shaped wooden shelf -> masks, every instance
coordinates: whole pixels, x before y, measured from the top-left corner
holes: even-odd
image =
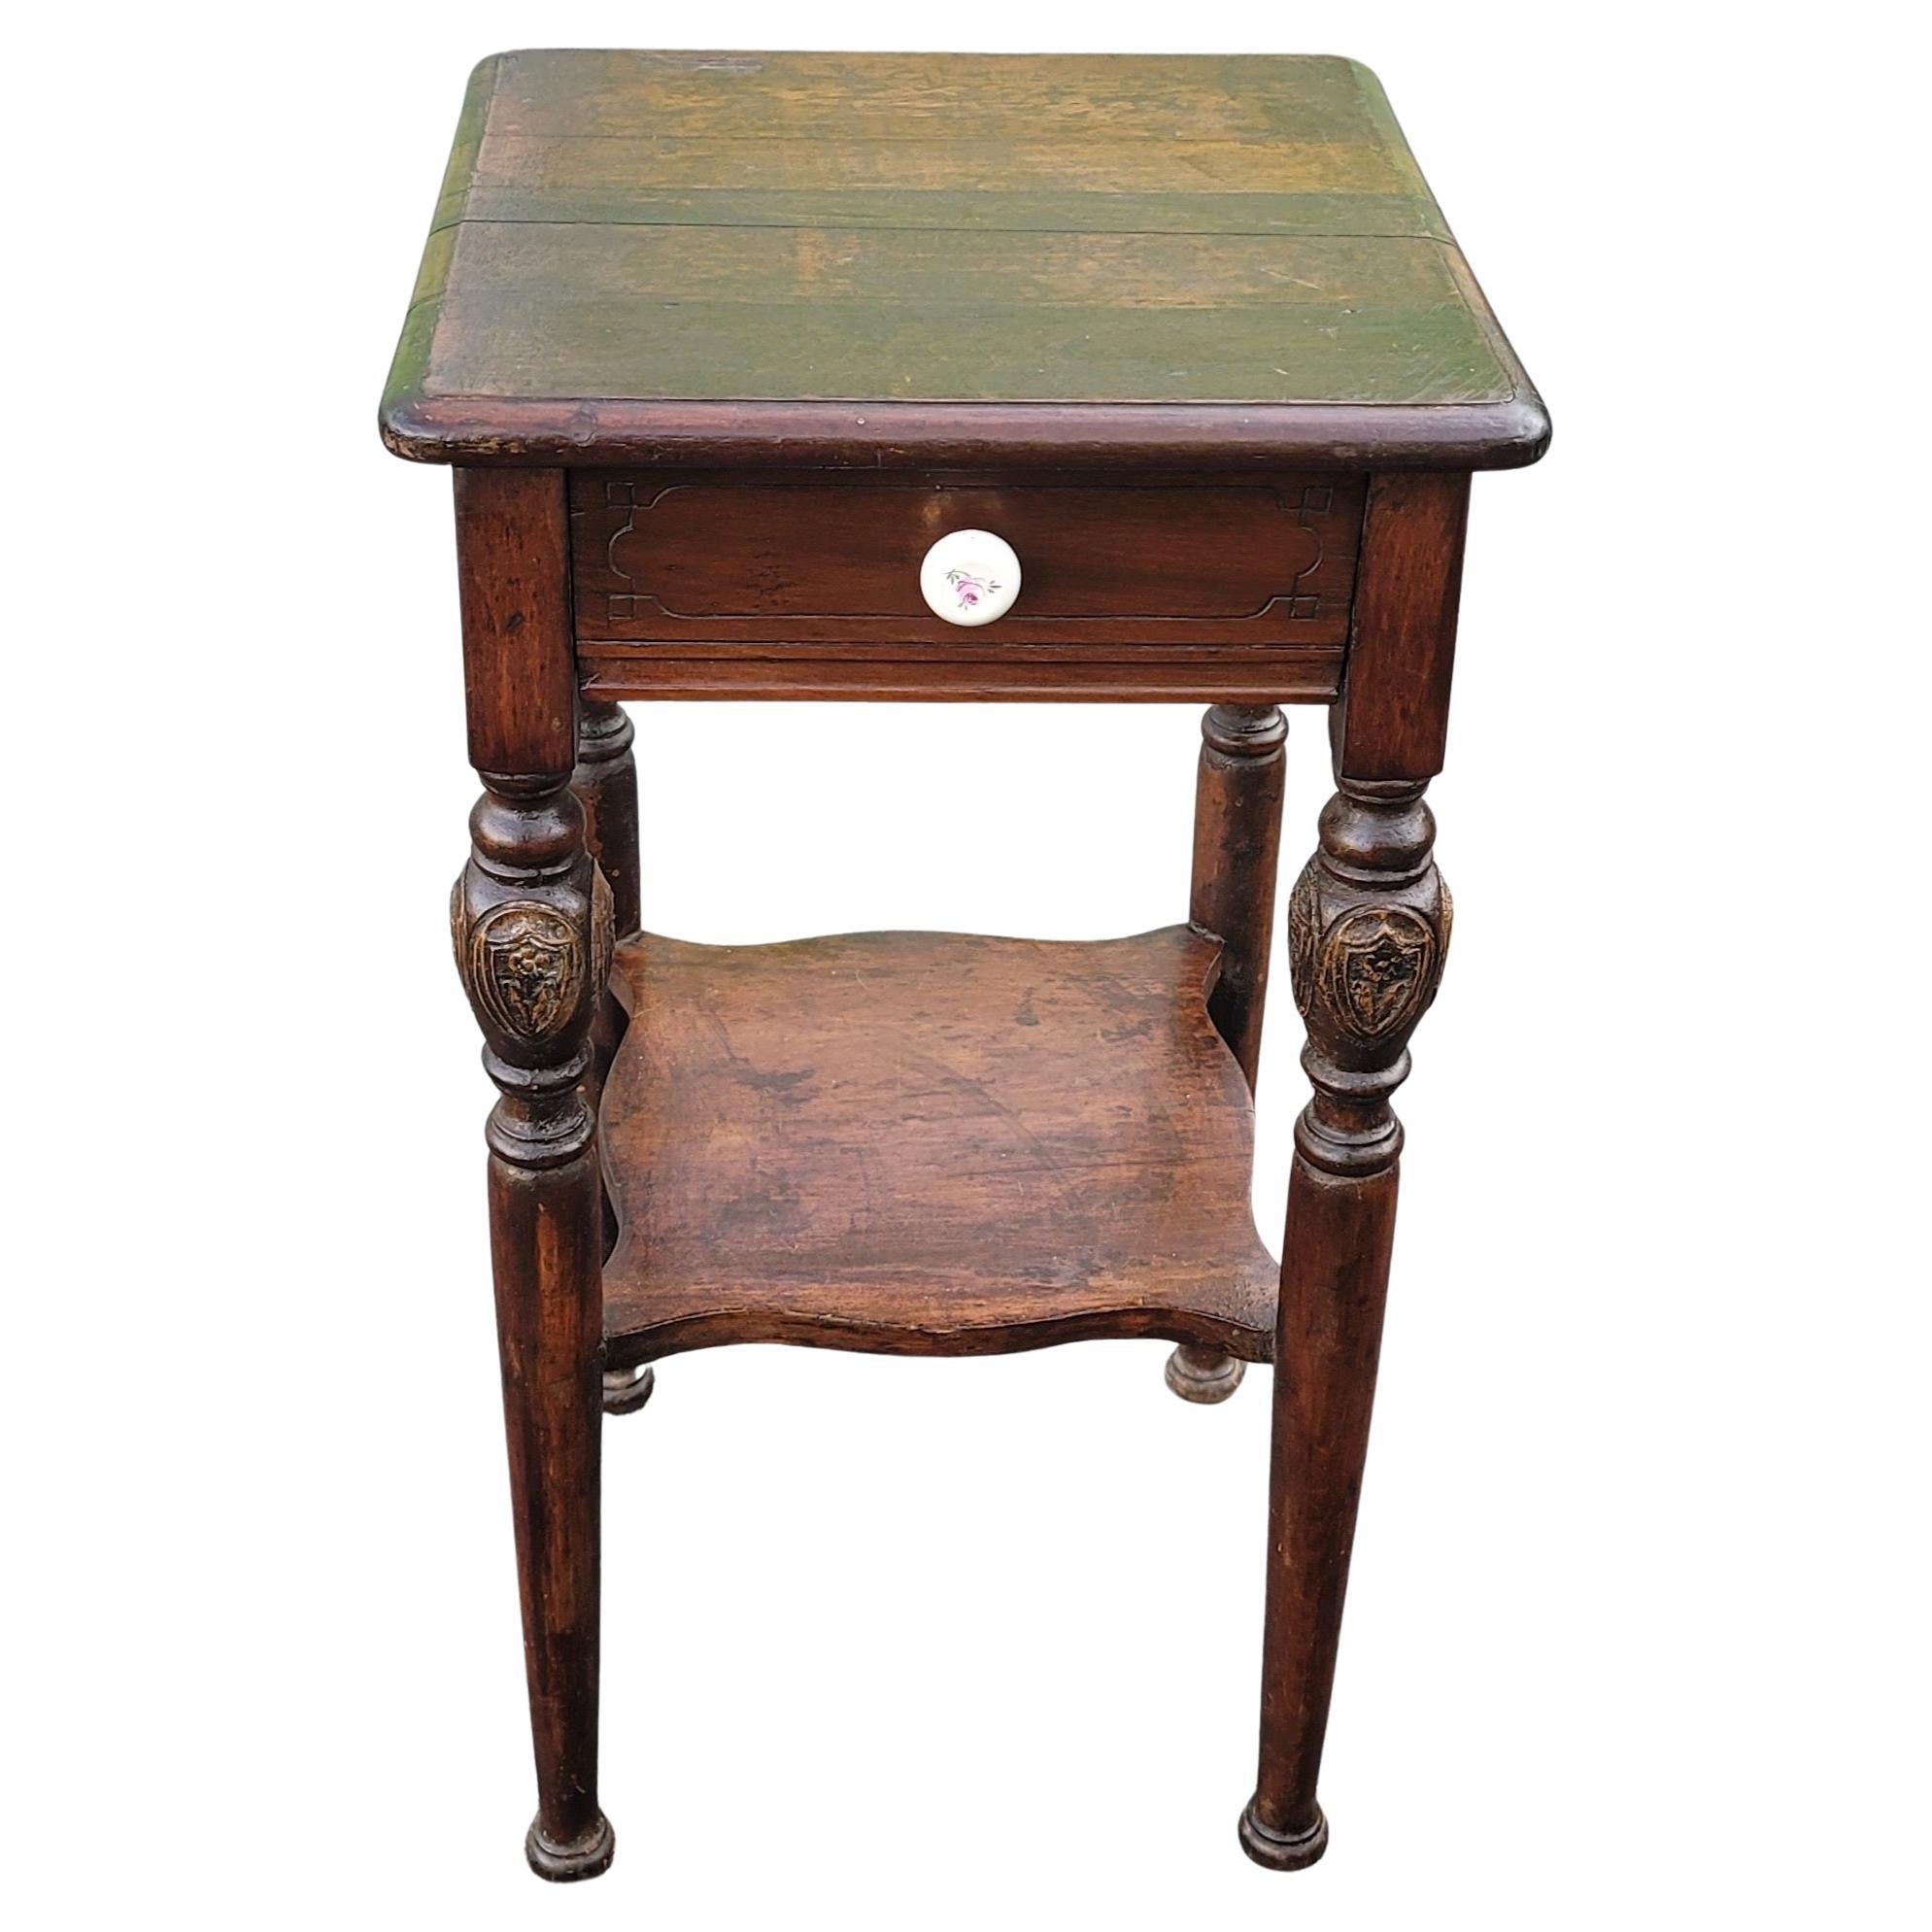
[[[600,1119],[606,1178],[622,1233],[604,1270],[605,1325],[613,1370],[715,1343],[765,1340],[906,1354],[984,1354],[1094,1337],[1155,1337],[1218,1348],[1248,1362],[1271,1358],[1277,1271],[1251,1215],[1252,1102],[1243,1074],[1206,1014],[1221,947],[1186,926],[1087,944],[923,933],[854,934],[760,947],[707,947],[642,934],[618,947],[615,984],[631,1019],[604,1089]]]

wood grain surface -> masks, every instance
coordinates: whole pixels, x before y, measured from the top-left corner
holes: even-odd
[[[1534,462],[1549,427],[1366,69],[1336,59],[587,53],[493,55],[475,72],[381,420],[391,450],[454,464],[470,753],[484,785],[451,912],[454,946],[498,1096],[488,1124],[491,1246],[538,1799],[525,1853],[546,1879],[595,1877],[615,1845],[597,1799],[600,1416],[643,1402],[656,1357],[738,1340],[951,1356],[1113,1336],[1172,1339],[1169,1384],[1195,1402],[1231,1395],[1247,1361],[1274,1363],[1259,1753],[1240,1842],[1260,1864],[1293,1870],[1323,1855],[1329,1831],[1317,1789],[1376,1378],[1403,1134],[1390,1102],[1441,977],[1453,919],[1424,790],[1443,761],[1470,470]],[[718,948],[638,934],[637,798],[625,698],[1205,699],[1189,925],[1099,944],[892,932]],[[1287,905],[1287,961],[1313,1096],[1299,1121],[1279,1270],[1251,1217],[1252,1091],[1267,990],[1287,701],[1330,702],[1337,789]],[[913,599],[924,546],[968,524],[1002,529],[1025,557],[1021,602],[998,627],[942,636]]]
[[[613,1367],[723,1341],[779,1340],[900,1353],[988,1353],[1093,1336],[1155,1336],[1217,1345],[1246,1360],[1267,1359],[1276,1274],[1250,1212],[1252,1105],[1244,1076],[1206,1014],[1219,944],[1182,926],[1122,940],[1080,944],[918,933],[863,934],[759,947],[707,947],[644,935],[618,948],[618,985],[632,1017],[604,1092],[601,1133],[607,1179],[623,1231],[604,1272],[605,1325]]]
[[[1205,455],[1246,445],[1343,463],[1532,461],[1547,432],[1540,406],[1455,247],[1373,76],[1356,62],[1324,57],[949,56],[655,53],[581,51],[494,55],[475,72],[384,407],[385,433],[397,453],[432,460],[922,460],[955,447],[951,405],[1021,409],[983,434],[992,453],[1085,448],[1118,430]],[[1153,408],[1152,429],[1110,419],[1099,405]]]
[[[586,695],[601,701],[656,700],[1120,703],[1124,702],[1271,704],[1329,703],[1338,695],[1342,647],[1273,651],[1249,647],[1169,662],[1156,652],[1134,663],[1093,653],[1092,661],[1059,661],[1067,653],[1049,653],[1045,662],[1027,647],[1009,647],[997,655],[938,654],[859,661],[830,661],[753,653],[713,652],[708,658],[662,656],[631,646],[589,643],[580,646]]]
[[[599,1659],[600,1307],[601,1208],[595,1131],[593,1028],[604,1000],[614,930],[610,888],[585,842],[586,808],[569,784],[579,753],[572,676],[563,477],[558,472],[458,473],[456,479],[458,554],[470,751],[485,788],[470,816],[470,853],[448,908],[457,967],[485,1040],[484,1067],[499,1093],[487,1124],[491,1261],[539,1808],[525,1844],[532,1869],[554,1881],[593,1877],[609,1864],[615,1839],[597,1802],[597,1710]]]
[[[997,483],[826,472],[732,474],[578,471],[570,482],[576,631],[583,640],[650,642],[667,653],[704,651],[719,643],[776,644],[798,656],[848,656],[860,645],[898,658],[917,644],[948,657],[1001,655],[1013,645],[1134,656],[1149,647],[1340,645],[1346,638],[1364,496],[1364,478],[1304,475],[1181,476],[1138,482],[1060,475]],[[951,530],[994,529],[1016,548],[1024,574],[1017,603],[998,624],[971,635],[932,615],[919,591],[919,564],[932,544]]]

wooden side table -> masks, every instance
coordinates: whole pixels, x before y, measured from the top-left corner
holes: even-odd
[[[596,1782],[600,1417],[644,1402],[659,1358],[750,1339],[915,1354],[982,1354],[1094,1337],[1166,1337],[1177,1393],[1220,1401],[1251,1362],[1274,1365],[1259,1776],[1239,1834],[1253,1859],[1292,1870],[1326,1848],[1316,1787],[1382,1322],[1402,1132],[1389,1103],[1440,978],[1452,917],[1423,791],[1442,761],[1470,473],[1535,461],[1548,425],[1367,71],[1348,60],[774,55],[572,51],[496,55],[475,71],[381,418],[396,455],[454,465],[470,754],[484,784],[452,910],[456,953],[499,1093],[488,1129],[492,1254],[539,1796],[527,1855],[545,1878],[592,1877],[613,1854]],[[720,949],[641,931],[631,733],[621,699],[1204,700],[1189,923],[1098,945],[897,932]],[[1255,1234],[1249,1201],[1253,1086],[1269,969],[1286,728],[1280,702],[1329,706],[1337,790],[1288,904],[1289,963],[1313,1097],[1300,1119],[1280,1269]]]

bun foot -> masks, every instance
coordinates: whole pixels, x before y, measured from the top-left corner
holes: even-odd
[[[1185,1400],[1201,1404],[1219,1404],[1233,1394],[1243,1377],[1245,1364],[1214,1349],[1182,1345],[1175,1348],[1166,1364],[1165,1378],[1169,1389]]]
[[[1328,1847],[1328,1823],[1318,1808],[1313,1825],[1300,1835],[1281,1836],[1256,1818],[1252,1800],[1239,1818],[1240,1845],[1251,1860],[1271,1870],[1291,1871],[1305,1868],[1321,1858]]]
[[[649,1400],[655,1385],[654,1368],[646,1364],[639,1369],[607,1371],[602,1375],[602,1407],[605,1414],[626,1414],[641,1408]]]
[[[545,1880],[556,1882],[568,1882],[593,1878],[608,1870],[614,1854],[615,1835],[609,1822],[599,1812],[593,1828],[582,1839],[560,1846],[551,1842],[534,1821],[525,1839],[525,1854],[532,1871]]]

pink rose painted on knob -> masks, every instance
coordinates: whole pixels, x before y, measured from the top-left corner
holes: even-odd
[[[963,569],[953,568],[946,573],[962,610],[970,610],[976,607],[987,593],[998,591],[1000,587],[997,580],[982,578]]]
[[[971,627],[996,622],[1013,607],[1021,587],[1021,563],[1011,545],[992,531],[964,529],[947,532],[931,546],[920,565],[920,594],[932,613],[949,625]]]

